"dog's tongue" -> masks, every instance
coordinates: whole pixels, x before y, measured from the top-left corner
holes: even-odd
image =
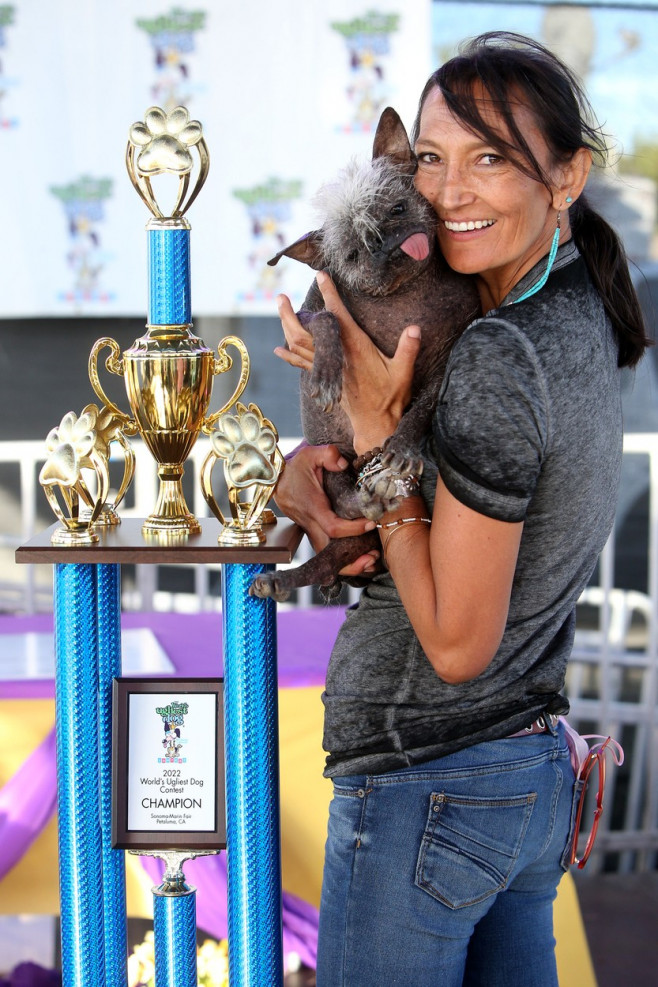
[[[400,249],[417,261],[422,261],[429,255],[429,244],[427,235],[423,233],[415,233],[409,237],[400,245]]]

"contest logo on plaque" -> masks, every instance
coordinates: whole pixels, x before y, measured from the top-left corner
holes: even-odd
[[[158,763],[187,763],[187,758],[181,754],[188,739],[181,736],[181,731],[184,727],[184,719],[189,709],[189,704],[173,701],[165,707],[156,708],[155,713],[162,718],[164,725],[164,731],[165,735],[162,741],[162,745],[164,749],[164,756],[158,757]]]
[[[115,685],[113,769],[114,793],[114,846],[129,848],[219,848],[224,845],[224,772],[222,742],[222,681],[217,679],[190,680],[116,679]]]

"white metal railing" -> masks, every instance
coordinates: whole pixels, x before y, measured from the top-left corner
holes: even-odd
[[[607,810],[602,816],[595,851],[588,866],[589,871],[608,866],[623,872],[654,869],[658,858],[658,441],[657,434],[631,433],[624,436],[624,457],[644,457],[648,460],[649,494],[646,575],[647,592],[625,591],[614,587],[616,538],[614,530],[601,556],[599,585],[587,588],[580,602],[599,613],[595,630],[578,629],[567,677],[567,688],[571,705],[570,721],[584,733],[587,729],[619,739],[625,748],[626,762],[622,769],[613,768],[607,772],[606,796]],[[594,810],[583,817],[585,827]]]
[[[649,511],[646,553],[647,593],[615,588],[615,530],[601,556],[598,585],[587,588],[579,606],[581,618],[586,607],[591,620],[579,619],[573,653],[566,681],[571,707],[570,722],[583,732],[609,733],[625,745],[626,766],[608,771],[607,809],[602,818],[596,848],[587,870],[608,867],[624,871],[654,869],[658,859],[658,434],[630,433],[624,437],[624,457],[646,457],[649,469]],[[45,457],[43,442],[0,442],[0,463],[18,467],[20,494],[6,503],[0,533],[0,549],[14,549],[32,536],[37,526],[38,470]],[[164,591],[159,584],[163,566],[142,565],[135,567],[134,582],[123,587],[123,606],[135,610],[219,610],[219,594],[210,588],[217,565],[184,566],[194,570],[194,592]],[[0,573],[0,611],[29,613],[52,608],[50,588],[37,580],[37,566],[16,566],[11,557]],[[130,505],[120,512],[125,516],[145,517],[155,505],[157,493],[156,467],[147,449],[139,440],[134,445],[137,464]],[[197,441],[185,469],[194,476],[190,507],[199,518],[207,517],[208,510],[196,477],[208,451],[208,440]],[[303,588],[288,606],[305,607],[313,604],[312,588]],[[305,539],[294,565],[309,557],[311,549]],[[299,442],[295,437],[281,440],[284,455]],[[348,602],[353,602],[359,592],[351,589]],[[587,827],[588,811],[582,826]]]

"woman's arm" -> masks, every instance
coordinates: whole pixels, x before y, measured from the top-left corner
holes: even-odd
[[[275,501],[284,514],[300,525],[307,534],[315,551],[319,552],[331,539],[359,535],[374,528],[374,522],[365,519],[347,520],[337,515],[332,508],[323,486],[323,471],[338,472],[346,468],[348,464],[335,446],[306,446],[299,447],[292,458],[288,460],[275,489]],[[380,552],[373,552],[361,556],[340,573],[345,576],[357,576],[368,573],[374,566]]]
[[[398,528],[380,528],[384,556],[414,630],[424,651],[439,677],[453,685],[474,678],[486,669],[499,647],[505,627],[523,524],[498,521],[466,507],[451,494],[439,477],[431,525],[406,523]],[[389,524],[399,517],[422,517],[428,514],[422,497],[407,498],[396,511],[386,515],[380,523]]]
[[[359,535],[374,528],[375,523],[364,518],[349,520],[342,518],[333,511],[323,485],[323,471],[338,472],[346,469],[349,464],[341,455],[336,446],[317,446],[301,445],[289,459],[276,487],[274,498],[281,511],[302,527],[307,534],[315,551],[319,552],[331,539]],[[291,365],[308,371],[312,368],[314,350],[312,337],[301,325],[287,297],[282,294],[277,301],[288,348],[276,347],[275,354]],[[341,575],[354,577],[366,574],[374,568],[380,552],[371,552],[360,557],[341,571]]]
[[[431,527],[422,523],[379,528],[385,558],[419,642],[438,675],[447,682],[454,683],[470,680],[485,670],[498,649],[504,631],[523,524],[496,521],[467,507],[454,497],[439,478]],[[396,355],[389,361],[379,353],[346,312],[332,284],[326,276],[317,277],[326,305],[340,321],[345,348],[343,407],[354,425],[356,451],[360,454],[383,443],[394,430],[408,400],[418,336],[403,333]],[[427,508],[421,496],[407,497],[398,509],[382,517],[380,524],[389,525],[401,518],[427,517]]]

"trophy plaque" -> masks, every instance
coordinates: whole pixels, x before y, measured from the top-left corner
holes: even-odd
[[[197,851],[218,850],[225,847],[224,763],[223,738],[223,684],[221,679],[158,679],[116,678],[114,684],[113,707],[113,798],[112,845],[117,848],[136,850],[174,850]]]

